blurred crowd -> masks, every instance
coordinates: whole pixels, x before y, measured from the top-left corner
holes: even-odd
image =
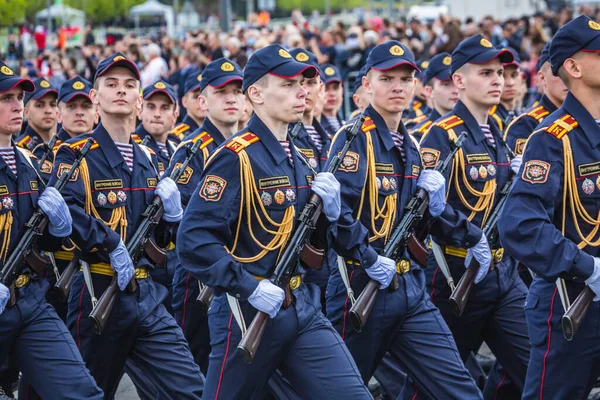
[[[451,52],[463,38],[480,32],[496,46],[513,48],[519,55],[528,90],[536,91],[535,66],[542,49],[556,31],[576,15],[584,14],[596,20],[600,19],[600,8],[582,6],[576,10],[565,8],[556,12],[549,10],[532,15],[500,20],[487,16],[478,21],[470,17],[463,21],[443,14],[433,21],[400,18],[396,20],[379,17],[359,17],[355,23],[331,19],[321,23],[313,22],[313,16],[304,16],[299,10],[292,13],[291,23],[281,24],[271,21],[263,13],[250,16],[246,21],[235,22],[230,32],[224,32],[218,29],[200,29],[186,32],[183,38],[175,40],[162,33],[139,37],[132,33],[103,35],[102,39],[94,37],[93,25],[87,25],[82,35],[82,45],[65,49],[65,38],[55,34],[51,44],[43,27],[23,27],[11,33],[3,57],[25,77],[47,77],[55,88],[78,74],[92,82],[99,60],[117,51],[122,52],[135,61],[142,72],[142,85],[146,86],[163,77],[182,91],[187,71],[201,69],[211,61],[221,57],[229,57],[243,68],[253,52],[272,43],[278,43],[287,48],[303,47],[313,52],[321,64],[329,63],[338,67],[343,78],[360,70],[372,48],[379,43],[392,39],[399,40],[413,50],[416,59],[426,60],[441,52]]]

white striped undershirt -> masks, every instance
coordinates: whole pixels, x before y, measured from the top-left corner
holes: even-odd
[[[492,146],[496,147],[496,145],[495,140],[488,124],[480,124],[480,127],[484,135],[492,145]]]
[[[289,159],[293,166],[293,159],[291,153],[289,141],[285,140],[287,141],[279,141],[279,142],[283,148],[287,155]]]
[[[120,152],[128,167],[131,172],[133,168],[133,145],[128,143],[127,144],[123,143],[115,143]]]
[[[308,134],[310,138],[315,145],[318,150],[321,151],[323,144],[322,140],[320,136],[316,130],[312,125],[304,125],[304,128]]]
[[[4,161],[11,170],[15,176],[17,175],[17,171],[15,154],[14,149],[13,147],[0,147],[0,155],[3,159]]]
[[[169,159],[169,154],[168,152],[166,143],[157,142],[157,144],[160,150],[162,156],[163,156],[168,159]]]
[[[397,132],[390,131],[390,133],[396,146],[400,151],[403,162],[406,163],[406,155],[403,147],[403,143],[404,139],[403,134],[401,134]]]
[[[341,127],[341,125],[338,119],[334,116],[335,117],[326,117],[326,118],[333,129],[336,133]]]

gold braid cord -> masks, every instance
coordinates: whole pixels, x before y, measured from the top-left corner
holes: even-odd
[[[268,252],[278,250],[280,255],[291,234],[293,227],[295,215],[295,209],[292,205],[286,209],[282,221],[279,223],[270,218],[260,198],[249,158],[245,150],[241,150],[238,154],[240,161],[240,183],[241,187],[240,206],[240,213],[233,245],[231,250],[227,249],[236,261],[243,263],[250,263],[255,262],[263,258]],[[248,230],[252,239],[262,250],[256,255],[252,257],[241,257],[234,254],[237,246],[244,213],[245,214]],[[273,236],[271,241],[265,245],[258,240],[254,233],[252,225],[252,215],[254,215],[263,231]],[[267,223],[272,225],[278,229],[276,231],[267,229],[263,219],[263,215]]]
[[[13,218],[12,211],[7,212],[7,213],[0,215],[0,232],[3,232],[2,246],[0,250],[0,258],[5,262],[7,256],[10,243],[10,239],[12,228]]]
[[[91,215],[100,220],[111,229],[115,231],[119,228],[119,234],[124,242],[126,238],[127,227],[126,210],[125,205],[113,209],[110,220],[108,221],[103,220],[93,204],[89,171],[85,157],[81,162],[79,168],[84,186],[85,194],[85,200],[84,211],[89,215]]]
[[[600,237],[594,241],[591,241],[596,235],[600,226],[600,212],[595,219],[590,216],[583,205],[579,196],[577,186],[575,175],[575,170],[573,156],[568,135],[562,137],[564,153],[564,172],[563,211],[562,234],[565,235],[567,199],[569,204],[574,225],[579,236],[582,241],[578,244],[578,248],[582,249],[587,246],[596,247],[600,245]],[[586,236],[583,235],[579,223],[579,219],[592,226],[591,232]]]
[[[365,191],[369,191],[369,204],[371,216],[371,231],[375,234],[368,239],[372,242],[383,237],[386,243],[392,231],[393,225],[396,218],[397,206],[397,193],[387,196],[382,207],[379,206],[378,197],[378,190],[376,180],[376,173],[375,160],[371,134],[368,130],[365,134],[366,138],[367,162],[367,172],[365,185],[362,192],[357,217],[359,221],[362,211],[365,197]],[[376,224],[377,219],[382,219],[381,229],[377,231]]]
[[[497,187],[497,183],[495,178],[486,181],[484,186],[483,191],[479,191],[472,187],[469,182],[466,175],[466,169],[463,151],[461,147],[453,159],[452,169],[449,182],[454,182],[454,186],[461,201],[466,208],[471,211],[468,220],[471,221],[480,212],[484,212],[484,214],[481,226],[485,224],[493,208],[494,201]],[[468,202],[463,192],[459,183],[459,174],[461,175],[462,181],[468,192],[477,199],[476,205],[472,205]],[[457,137],[453,129],[448,130],[450,140],[456,142]],[[448,185],[447,198],[450,189],[450,185]]]

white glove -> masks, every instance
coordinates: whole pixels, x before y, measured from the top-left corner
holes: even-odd
[[[417,186],[426,190],[429,196],[429,208],[430,214],[434,217],[441,215],[446,205],[446,181],[442,174],[434,170],[422,170],[417,182]]]
[[[112,251],[109,255],[111,266],[117,273],[117,282],[120,289],[122,292],[125,289],[133,276],[134,272],[133,262],[132,261],[123,242],[121,240],[116,249]]]
[[[595,257],[594,258],[594,270],[591,276],[585,281],[588,286],[596,295],[594,301],[600,301],[600,259]]]
[[[280,309],[285,298],[285,294],[284,290],[277,286],[267,279],[260,281],[257,287],[248,299],[248,302],[255,308],[260,311],[267,313],[271,319],[275,317]]]
[[[516,155],[510,162],[510,166],[512,170],[515,174],[518,174],[522,163],[522,155]]]
[[[366,269],[367,274],[373,279],[381,283],[380,289],[384,289],[389,286],[393,278],[396,273],[396,263],[392,260],[388,258],[382,256],[378,256],[376,262],[370,267]]]
[[[0,283],[0,315],[2,314],[10,298],[10,292],[8,288],[4,285]]]
[[[467,249],[467,255],[465,261],[465,267],[468,268],[474,256],[479,264],[479,269],[476,276],[475,280],[475,284],[477,284],[483,280],[489,271],[490,266],[492,261],[492,256],[486,236],[482,235],[481,239],[476,245],[471,248]]]
[[[38,199],[38,205],[48,217],[49,223],[49,233],[56,237],[66,237],[70,235],[72,231],[72,218],[70,212],[66,203],[58,191],[52,187],[47,187]]]
[[[315,193],[322,199],[323,205],[323,211],[330,222],[337,221],[341,211],[340,188],[340,184],[332,173],[326,172],[322,172],[317,174],[313,182],[311,187],[314,193]]]
[[[177,222],[181,220],[183,213],[181,202],[181,195],[175,182],[171,178],[167,177],[160,180],[155,190],[155,194],[161,198],[164,209],[163,219],[168,222]]]

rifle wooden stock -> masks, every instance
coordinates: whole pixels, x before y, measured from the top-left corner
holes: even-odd
[[[361,293],[358,298],[350,313],[351,320],[353,327],[356,332],[361,332],[361,331],[369,317],[374,305],[377,293],[381,284],[375,280],[371,279]],[[396,278],[396,285],[397,283],[397,276]]]
[[[268,321],[269,315],[261,311],[258,311],[253,320],[246,333],[242,338],[238,346],[238,351],[241,352],[246,363],[251,363],[257,352],[264,333],[267,321]]]
[[[409,238],[407,245],[407,249],[412,259],[418,263],[421,267],[425,267],[427,263],[428,253],[429,255],[429,249],[424,245],[423,241],[420,240],[414,232]]]
[[[466,271],[462,276],[457,285],[455,291],[451,295],[449,300],[452,312],[459,317],[462,315],[472,288],[479,268],[479,263],[473,259]]]
[[[79,268],[79,257],[74,256],[67,266],[64,270],[60,277],[55,284],[55,288],[59,290],[62,295],[64,300],[68,298],[73,281],[77,271]]]
[[[200,305],[201,311],[204,315],[207,315],[212,301],[214,297],[214,290],[210,287],[205,285],[199,294],[196,300]]]
[[[582,291],[563,316],[561,322],[562,324],[563,334],[566,340],[571,341],[582,324],[586,314],[595,297],[595,294],[587,285]]]
[[[89,316],[95,334],[99,335],[103,333],[106,324],[118,297],[119,289],[117,281],[117,276],[115,273],[109,285],[100,298],[96,306],[92,310]],[[127,293],[131,294],[137,292],[138,285],[134,275],[126,288]]]
[[[144,246],[144,252],[153,263],[155,266],[163,268],[166,267],[167,257],[166,250],[162,248],[155,242],[153,238],[149,238],[146,242]]]

